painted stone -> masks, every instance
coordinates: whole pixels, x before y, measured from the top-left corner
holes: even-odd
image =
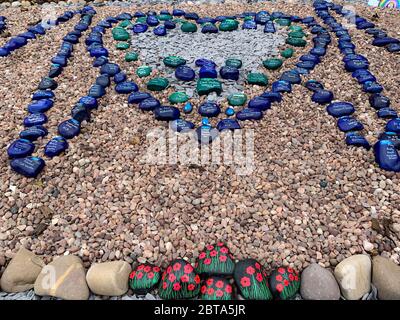
[[[80,122],[74,119],[70,119],[61,123],[58,127],[58,134],[67,139],[71,139],[78,135],[80,132]]]
[[[150,26],[154,27],[158,25],[159,23],[159,22],[158,18],[154,15],[148,15],[146,19],[146,23]]]
[[[28,112],[33,114],[36,113],[43,113],[47,111],[52,107],[54,103],[53,100],[47,99],[43,99],[41,100],[37,100],[28,105],[27,110]]]
[[[98,59],[97,57],[93,63],[93,67],[100,67],[106,64],[107,62],[108,64],[108,58],[104,57],[98,57]]]
[[[291,24],[291,20],[287,19],[279,18],[281,19],[276,19],[275,21],[278,25],[283,26],[290,26]]]
[[[205,34],[212,33],[210,34],[218,33],[218,29],[214,24],[210,23],[207,23],[202,26],[201,32]]]
[[[147,84],[147,89],[151,91],[162,91],[168,87],[169,85],[169,81],[165,78],[164,78],[158,77],[160,78],[155,78],[150,80]]]
[[[50,99],[54,97],[55,96],[53,91],[49,90],[38,90],[40,91],[36,91],[32,96],[32,100]]]
[[[242,121],[247,120],[260,120],[263,116],[263,114],[261,110],[257,109],[245,108],[238,112],[237,111],[236,117],[237,119]]]
[[[144,100],[139,103],[139,109],[146,111],[149,111],[154,110],[159,107],[160,107],[160,101],[153,97],[151,97]]]
[[[200,58],[195,61],[195,65],[198,67],[208,66],[209,67],[215,68],[216,66],[215,62],[212,62],[214,61],[208,59]]]
[[[106,74],[105,74],[98,76],[96,79],[96,84],[103,87],[104,88],[108,87],[110,84],[110,77]]]
[[[245,104],[247,100],[247,95],[243,93],[236,93],[229,95],[228,98],[227,97],[229,105],[234,106],[241,106]]]
[[[161,271],[159,267],[149,264],[140,264],[130,273],[129,278],[129,285],[135,294],[144,295],[149,292],[157,286],[161,278]]]
[[[389,119],[396,118],[398,117],[398,113],[394,109],[390,108],[381,108],[383,109],[379,109],[377,113],[378,117],[384,119]]]
[[[154,114],[156,119],[162,121],[172,121],[178,119],[180,116],[180,112],[178,108],[170,106],[161,106],[154,109]]]
[[[161,281],[159,287],[159,294],[162,299],[170,300],[181,299],[187,299],[195,297],[199,294],[200,288],[200,278],[198,274],[196,274],[193,267],[183,259],[177,259],[171,262],[171,263],[163,273]]]
[[[121,72],[117,73],[114,77],[114,81],[117,85],[118,84],[122,82],[126,81],[127,77],[127,76],[124,72]]]
[[[127,94],[131,93],[135,91],[138,91],[138,87],[134,82],[130,81],[123,81],[125,82],[118,83],[115,87],[115,91],[120,94]]]
[[[394,142],[390,140],[379,140],[374,146],[374,150],[375,160],[378,164],[381,169],[394,172],[400,172],[400,156],[398,150],[396,150],[396,146]]]
[[[30,141],[34,141],[38,139],[39,138],[46,136],[48,133],[47,129],[41,125],[38,125],[30,127],[20,132],[20,135],[19,135],[21,139],[26,139]]]
[[[116,76],[114,75],[120,72],[120,68],[117,64],[113,63],[107,63],[103,65],[102,65],[100,69],[100,73],[103,74],[107,74],[110,76]]]
[[[394,132],[384,132],[380,134],[378,138],[380,140],[390,140],[394,145],[396,149],[400,149],[400,135]]]
[[[181,26],[181,31],[187,33],[193,33],[197,31],[197,25],[195,23],[187,22],[183,22]]]
[[[182,66],[178,66],[175,71],[175,77],[180,80],[185,81],[190,81],[194,80],[195,76],[195,71],[191,68],[190,67],[185,65],[180,65]]]
[[[31,114],[24,118],[23,123],[24,126],[27,127],[31,127],[37,125],[41,125],[45,124],[48,120],[47,116],[45,114],[41,113],[34,113],[36,114]]]
[[[148,30],[148,26],[145,22],[145,18],[144,21],[137,21],[132,27],[132,31],[137,34],[139,33],[143,33],[147,31]]]
[[[46,90],[48,89],[55,90],[58,86],[57,82],[53,79],[49,77],[44,77],[39,84],[38,89],[41,90]]]
[[[353,131],[359,131],[364,129],[362,128],[364,128],[362,124],[354,118],[350,116],[342,116],[344,117],[340,117],[337,122],[337,125],[340,130],[344,132]]]
[[[394,118],[396,119],[391,119],[386,125],[385,130],[390,132],[394,132],[398,134],[400,133],[400,118]]]
[[[267,86],[268,84],[268,79],[266,75],[262,73],[249,73],[247,77],[247,82],[250,84],[258,85],[263,86]]]
[[[286,81],[292,84],[300,84],[301,82],[301,77],[297,70],[290,70],[282,73],[281,78],[280,76],[279,80],[284,81]]]
[[[193,107],[191,103],[189,101],[188,104],[187,102],[183,108],[183,112],[187,114],[191,113],[193,109]]]
[[[136,71],[136,75],[141,78],[146,77],[150,75],[152,71],[152,68],[149,66],[142,66],[138,67]]]
[[[368,150],[371,148],[371,147],[367,139],[363,136],[357,132],[347,132],[346,135],[345,141],[347,145],[359,147],[362,147]]]
[[[240,59],[230,58],[225,61],[225,65],[229,67],[233,67],[239,69],[242,67],[242,61]]]
[[[115,47],[116,49],[121,50],[125,50],[129,49],[130,45],[128,42],[118,42]]]
[[[68,143],[66,139],[60,136],[57,136],[53,138],[46,144],[44,151],[45,155],[51,158],[59,155],[63,152],[68,148]]]
[[[286,39],[286,43],[293,46],[298,47],[305,47],[307,45],[307,41],[301,38],[293,38],[289,37]]]
[[[377,110],[384,108],[388,108],[390,105],[390,99],[383,95],[378,93],[379,94],[374,94],[370,96],[369,100],[370,106]]]
[[[163,59],[164,64],[169,67],[176,68],[179,66],[184,65],[186,64],[186,60],[184,58],[177,56],[168,56]]]
[[[153,29],[153,33],[158,36],[165,36],[167,33],[167,29],[164,25],[161,25],[157,26],[157,27]]]
[[[229,116],[233,116],[235,114],[235,110],[231,107],[229,107],[225,110],[225,114],[229,117]]]
[[[216,79],[210,78],[202,78],[198,80],[196,89],[199,95],[207,95],[212,92],[216,92],[218,95],[221,94],[222,90],[222,85],[220,81]]]
[[[32,142],[26,139],[18,139],[11,143],[7,150],[7,153],[10,159],[21,158],[29,156],[34,152],[35,146]]]
[[[126,41],[130,39],[130,36],[128,32],[123,28],[119,27],[114,27],[112,31],[113,39],[117,41]]]
[[[282,100],[282,95],[278,92],[274,92],[266,91],[260,95],[262,97],[267,99],[271,101],[271,103],[276,102],[281,102]]]
[[[327,111],[329,115],[336,117],[348,116],[354,113],[355,111],[354,107],[351,103],[345,102],[333,102],[327,106]]]
[[[323,85],[319,82],[315,80],[309,80],[305,83],[305,87],[310,90],[315,92],[320,90],[324,89]]]
[[[232,31],[237,29],[239,24],[238,21],[231,19],[225,19],[220,23],[219,28],[220,31]]]
[[[317,103],[320,104],[325,104],[330,103],[333,99],[334,97],[332,92],[327,90],[319,90],[315,92],[314,92],[312,96],[312,101]]]
[[[95,98],[100,98],[105,95],[106,92],[104,87],[100,85],[96,84],[92,86],[91,87],[89,90],[88,95]]]
[[[242,25],[242,29],[255,29],[253,30],[257,29],[257,23],[253,20],[249,20],[245,21]]]
[[[38,157],[29,156],[24,158],[13,159],[10,164],[11,168],[16,172],[30,178],[35,178],[43,169],[45,165],[45,164],[44,160]]]
[[[170,103],[175,104],[187,102],[189,99],[188,95],[184,92],[175,92],[171,94],[168,99]]]
[[[267,21],[264,27],[264,33],[274,33],[276,32],[275,23],[274,25],[273,21]]]
[[[128,103],[131,104],[137,104],[141,102],[146,99],[150,98],[151,96],[149,93],[145,92],[141,92],[137,91],[130,94],[128,98]]]
[[[293,90],[292,89],[291,83],[283,80],[277,80],[279,81],[275,81],[272,85],[272,91],[275,92],[281,93],[285,92],[289,93]]]
[[[266,98],[259,96],[257,96],[255,97],[249,101],[248,106],[248,108],[254,109],[258,109],[262,111],[263,111],[267,110],[271,108],[271,101]]]
[[[189,121],[187,121],[183,119],[177,119],[175,120],[170,122],[170,128],[175,131],[179,132],[192,130],[195,127],[193,123]]]
[[[200,291],[200,300],[233,300],[233,287],[230,282],[225,278],[219,277],[213,276],[215,277],[210,277],[205,280],[202,284]]]
[[[383,91],[383,87],[379,84],[376,82],[372,81],[368,81],[363,84],[363,91],[367,93],[371,93],[373,94],[380,93]]]
[[[268,280],[266,271],[259,262],[254,259],[246,259],[240,261],[236,263],[234,270],[234,276],[235,282],[237,287],[244,299],[251,300],[271,300],[272,296],[271,292],[269,288]]]
[[[263,62],[264,67],[269,70],[276,70],[280,68],[282,66],[283,62],[281,59],[273,58],[265,60]]]
[[[288,59],[286,58],[291,58],[293,55],[295,51],[291,48],[288,48],[286,49],[282,51],[281,50],[281,55],[282,57]]]
[[[223,119],[219,121],[216,128],[220,131],[227,130],[237,130],[241,128],[240,125],[237,120],[233,119]],[[233,114],[226,114],[229,116],[233,115],[234,113],[233,111]]]
[[[239,78],[239,71],[238,69],[234,67],[225,66],[220,69],[220,74],[221,78],[226,79],[237,81]]]
[[[176,27],[176,23],[174,21],[168,20],[169,21],[165,21],[164,24],[165,28],[169,30],[177,28]]]
[[[71,118],[72,118],[80,122],[86,121],[90,121],[90,110],[81,104],[78,103],[72,108],[71,113]]]
[[[272,271],[269,278],[269,283],[271,291],[275,299],[284,300],[292,299],[299,290],[300,286],[300,278],[299,273],[295,270],[291,268],[280,267]]]

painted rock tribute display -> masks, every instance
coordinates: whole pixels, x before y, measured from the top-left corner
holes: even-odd
[[[157,286],[161,278],[161,271],[159,267],[149,264],[140,264],[130,273],[129,278],[129,285],[132,290],[134,294],[144,295],[151,291],[151,290]]]
[[[297,271],[291,268],[280,267],[272,271],[269,277],[269,285],[272,293],[275,299],[286,300],[290,299],[294,297],[298,291],[300,287],[300,277]]]
[[[213,276],[208,278],[202,283],[200,291],[200,300],[233,300],[233,287],[229,280],[225,278]]]
[[[196,271],[201,275],[221,275],[228,276],[233,274],[235,265],[233,259],[232,255],[230,253],[228,248],[221,241],[215,245],[208,245],[205,250],[200,253],[196,263]]]

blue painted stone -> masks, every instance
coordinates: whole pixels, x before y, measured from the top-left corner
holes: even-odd
[[[202,125],[205,126],[211,126],[210,123],[209,119],[207,117],[203,117],[202,120]]]
[[[298,72],[291,70],[292,71],[287,71],[283,72],[280,78],[281,81],[286,81],[292,84],[300,84],[301,82],[301,78]]]
[[[345,69],[350,72],[354,72],[355,70],[362,69],[368,69],[369,65],[368,61],[356,59],[358,60],[350,60],[345,62]]]
[[[355,111],[354,107],[351,103],[345,102],[333,102],[327,106],[327,110],[328,114],[334,117],[337,117],[348,116],[354,113]]]
[[[177,119],[175,120],[170,122],[170,128],[175,131],[180,132],[184,131],[182,132],[188,131],[194,129],[195,126],[194,125],[192,122],[181,119]]]
[[[236,68],[228,66],[223,66],[220,70],[220,74],[221,78],[226,79],[237,81],[239,78],[239,70]]]
[[[380,38],[375,38],[373,42],[372,41],[372,45],[376,46],[381,47],[394,43],[399,43],[400,41],[400,40],[390,37],[384,37]]]
[[[199,19],[199,15],[197,13],[193,12],[188,12],[190,13],[185,13],[184,15],[185,19],[190,20],[197,20]]]
[[[172,21],[168,20],[164,22],[164,24],[165,28],[169,30],[177,28],[176,27],[176,23]]]
[[[286,92],[290,93],[292,90],[291,84],[290,83],[286,81],[279,80],[274,82],[273,81],[272,87],[272,91],[275,92]]]
[[[310,55],[311,54],[322,57],[323,56],[326,54],[326,49],[322,47],[315,47],[310,51]]]
[[[47,135],[48,133],[47,129],[41,125],[38,125],[30,127],[20,132],[20,138],[25,139],[32,141],[34,141],[41,137],[43,137]]]
[[[352,73],[352,75],[353,77],[357,79],[357,80],[360,84],[364,84],[365,82],[372,81],[376,81],[376,77],[373,75],[367,70],[361,69],[359,69]]]
[[[100,98],[106,94],[104,87],[101,86],[97,84],[94,84],[89,90],[88,95],[94,98]]]
[[[48,120],[47,116],[45,114],[41,113],[34,113],[36,114],[31,114],[24,118],[24,119],[23,123],[25,127],[31,127],[33,126],[45,124]]]
[[[80,122],[74,119],[69,119],[67,120],[62,122],[58,127],[58,131],[59,135],[60,135],[66,139],[71,139],[80,134]]]
[[[300,68],[311,70],[315,67],[316,64],[312,61],[301,61],[296,64],[297,67]]]
[[[200,68],[199,77],[202,78],[217,78],[218,76],[216,69],[210,65],[204,65]]]
[[[107,57],[108,57],[109,54],[107,49],[103,47],[98,47],[90,50],[90,55],[91,57],[95,57],[97,58],[102,56]]]
[[[274,23],[272,21],[269,21],[265,24],[264,29],[264,33],[275,33],[276,31],[276,29]]]
[[[9,55],[10,53],[11,52],[7,49],[2,47],[0,47],[0,57],[4,57]]]
[[[158,36],[165,36],[167,34],[167,30],[165,26],[164,25],[160,25],[153,29],[153,33]]]
[[[218,28],[213,24],[209,23],[207,24],[206,24],[202,27],[201,32],[205,34],[211,33],[212,34],[217,33],[219,32]]]
[[[203,116],[204,117],[215,117],[219,115],[221,111],[220,107],[216,103],[210,102],[206,102],[202,104],[201,104],[198,110],[199,114]]]
[[[185,11],[180,9],[173,9],[172,15],[175,16],[183,16],[185,15]]]
[[[332,92],[324,89],[323,90],[319,90],[314,92],[312,96],[312,101],[321,104],[325,104],[329,103],[333,100],[334,96]]]
[[[245,108],[235,114],[237,119],[242,121],[247,120],[260,120],[263,116],[262,110],[258,109]]]
[[[306,55],[302,55],[300,58],[301,61],[311,61],[315,63],[316,64],[320,63],[321,62],[320,58],[316,55],[312,54],[304,54]]]
[[[378,138],[380,140],[388,140],[392,141],[395,146],[396,149],[400,149],[400,135],[394,132],[384,132],[380,134]]]
[[[269,21],[271,20],[271,17],[269,13],[265,11],[261,11],[257,13],[255,17],[255,21],[257,24],[264,25]]]
[[[68,144],[67,140],[63,137],[59,136],[57,136],[53,138],[46,144],[44,151],[45,155],[51,158],[59,155],[63,152],[68,148]]]
[[[338,119],[337,124],[339,129],[344,132],[353,131],[359,131],[364,129],[363,125],[354,118],[350,116],[343,116]]]
[[[147,31],[148,29],[148,25],[143,23],[137,23],[132,26],[132,30],[133,32],[138,34],[139,33],[143,33]]]
[[[54,79],[48,77],[44,77],[39,84],[38,89],[41,90],[45,90],[49,89],[53,90],[57,88],[58,84],[57,83]]]
[[[231,107],[228,107],[225,112],[226,115],[229,116],[233,116],[235,114],[235,110]]]
[[[128,103],[131,104],[137,104],[143,101],[144,100],[152,97],[149,93],[145,92],[141,92],[137,91],[130,94],[128,98]]]
[[[93,63],[93,67],[99,67],[104,65],[108,63],[108,58],[106,57],[98,57],[98,59],[97,57]]]
[[[182,66],[178,66],[175,71],[175,77],[180,80],[185,81],[190,81],[194,80],[195,76],[195,71],[191,68],[189,66],[183,65]]]
[[[253,20],[248,20],[244,22],[242,26],[242,29],[257,29],[257,23]]]
[[[54,97],[55,96],[53,91],[49,90],[41,90],[37,91],[33,94],[32,99],[33,100],[50,99]]]
[[[98,76],[96,79],[96,84],[101,86],[105,88],[109,86],[110,84],[110,77],[106,74],[105,74]]]
[[[159,23],[159,21],[156,16],[152,15],[151,15],[147,17],[146,22],[149,26],[157,26]]]
[[[374,146],[374,150],[375,160],[381,169],[394,172],[400,172],[400,156],[398,152],[395,147],[395,145],[392,141],[388,140],[379,140]]]
[[[162,121],[170,121],[178,119],[180,116],[180,112],[178,108],[170,106],[161,106],[154,109],[154,114],[156,119]]]
[[[114,77],[114,82],[118,84],[119,83],[126,81],[127,77],[125,73],[124,72],[121,72],[117,73]]]
[[[363,30],[371,28],[374,28],[375,27],[375,23],[374,25],[373,23],[368,21],[364,21],[364,22],[359,23],[356,25],[357,29]]]
[[[83,96],[78,100],[78,104],[81,104],[86,108],[90,110],[95,109],[97,109],[98,105],[97,99],[93,97],[89,96]]]
[[[125,81],[125,82],[118,83],[115,88],[116,92],[120,94],[128,94],[138,90],[138,86],[133,82],[129,81]]]
[[[193,109],[193,107],[191,103],[189,102],[187,102],[183,108],[183,112],[187,114],[191,113]]]
[[[390,53],[400,52],[400,43],[392,43],[390,44],[386,47],[387,51],[392,52]]]
[[[113,63],[107,63],[102,66],[101,65],[100,72],[102,74],[107,74],[110,76],[116,76],[114,75],[120,72],[120,68],[117,64]]]
[[[36,37],[36,36],[33,32],[29,31],[22,33],[18,36],[28,39],[35,39]]]
[[[38,157],[36,157],[28,156],[30,157],[20,158],[12,160],[10,164],[12,169],[16,172],[25,176],[25,177],[34,178],[42,171],[45,165],[45,164],[44,160]]]
[[[38,25],[32,26],[28,28],[28,31],[35,33],[33,34],[38,34],[43,35],[47,32],[45,30],[39,23]]]
[[[151,111],[159,107],[160,107],[160,103],[159,100],[158,100],[153,97],[151,97],[144,100],[139,103],[139,109],[146,111]]]
[[[261,93],[261,97],[263,97],[267,99],[272,103],[274,102],[278,102],[278,103],[282,101],[282,95],[278,92],[269,92],[267,91],[262,94]]]
[[[363,84],[363,91],[369,93],[373,93],[373,94],[377,93],[381,93],[383,91],[383,87],[379,84],[376,82],[372,81],[368,81]]]
[[[347,56],[346,54],[342,60],[344,62],[345,62],[353,60],[360,60],[368,62],[367,58],[364,57],[364,56],[357,54],[347,54]]]
[[[122,20],[131,20],[133,17],[130,13],[124,12],[116,16],[116,19],[121,21]]]
[[[214,67],[215,69],[216,65],[213,61],[208,59],[200,58],[195,61],[195,64],[198,68],[199,67],[205,66]]]
[[[11,38],[8,42],[5,43],[3,47],[7,50],[12,51],[13,51],[27,44],[27,39],[25,38],[16,36],[16,37]]]
[[[366,138],[357,132],[347,132],[345,140],[347,145],[359,147],[362,147],[368,150],[372,147],[370,145]]]
[[[212,142],[218,135],[219,131],[216,129],[208,125],[205,125],[198,127],[196,130],[197,139],[199,143],[204,144],[208,144]]]
[[[240,125],[237,120],[233,119],[223,119],[219,121],[216,128],[220,131],[227,130],[236,130],[241,129]]]
[[[53,100],[47,99],[43,99],[41,100],[37,100],[28,105],[27,109],[29,113],[43,113],[47,111],[52,107],[54,103]]]
[[[340,50],[347,49],[347,48],[354,49],[355,49],[355,45],[353,43],[346,41],[341,41],[339,40],[338,46]]]
[[[79,42],[79,37],[77,35],[71,34],[67,34],[63,39],[64,41],[69,42],[73,44],[75,44]]]
[[[112,24],[110,22],[106,21],[102,20],[104,21],[100,21],[97,26],[99,26],[105,28],[111,28],[112,26]]]
[[[370,96],[369,100],[370,106],[377,110],[384,108],[388,108],[390,105],[390,99],[387,97],[383,95],[378,93],[379,94],[374,94]]]
[[[79,103],[73,107],[71,111],[71,118],[72,118],[80,122],[85,121],[89,121],[90,119],[90,112],[83,104],[79,104]]]
[[[8,153],[9,158],[13,159],[18,158],[22,158],[28,156],[32,154],[35,148],[35,145],[30,141],[26,139],[18,139],[11,143],[7,150],[7,155]]]
[[[378,117],[384,119],[388,119],[397,118],[398,116],[397,112],[394,109],[390,108],[381,108],[377,113]]]
[[[396,118],[391,120],[386,124],[385,130],[387,131],[394,132],[398,134],[400,133],[400,118]]]
[[[270,109],[271,107],[271,103],[269,99],[260,96],[256,96],[248,102],[248,108],[252,108],[257,109],[264,111]]]
[[[55,65],[52,65],[48,74],[49,79],[50,78],[54,78],[57,77],[62,73],[63,67],[53,64]]]
[[[205,17],[203,18],[199,18],[196,22],[196,23],[201,25],[209,23],[212,24],[214,24],[218,22],[217,19],[209,17]]]

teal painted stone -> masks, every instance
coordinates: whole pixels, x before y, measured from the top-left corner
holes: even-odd
[[[286,43],[293,46],[298,47],[305,47],[307,44],[306,40],[305,40],[301,38],[295,38],[289,37],[286,39]]]
[[[212,92],[216,92],[219,95],[222,91],[222,85],[220,81],[216,79],[212,78],[200,78],[197,83],[197,88],[196,88],[199,95],[206,95]]]
[[[152,68],[149,66],[142,66],[138,67],[136,71],[136,75],[141,78],[146,77],[150,75],[152,71]]]
[[[123,28],[119,27],[116,27],[112,29],[112,31],[113,39],[117,41],[126,41],[130,39],[130,36],[128,32]]]
[[[281,59],[276,58],[272,58],[270,59],[264,60],[263,63],[264,67],[269,70],[276,70],[280,68],[282,66],[283,62]]]
[[[283,26],[290,26],[291,24],[291,20],[287,19],[276,19],[275,21],[278,25]]]
[[[131,21],[129,20],[124,20],[118,24],[119,27],[124,28],[128,27],[128,26],[132,25]]]
[[[150,80],[147,84],[147,89],[151,91],[162,91],[168,87],[169,83],[169,81],[165,78],[164,78],[158,77],[160,78],[155,78]]]
[[[170,103],[175,104],[187,102],[189,98],[187,94],[184,92],[175,92],[171,94],[168,99]]]
[[[306,34],[302,31],[293,31],[289,33],[288,36],[288,37],[297,38],[302,38],[306,36]]]
[[[242,64],[242,61],[240,59],[230,58],[226,60],[225,63],[226,66],[233,67],[238,69],[241,68]]]
[[[138,54],[134,52],[129,52],[127,53],[126,53],[125,57],[125,61],[128,62],[137,61],[138,59]]]
[[[247,82],[250,84],[258,85],[263,86],[267,86],[268,84],[268,79],[266,75],[262,73],[249,73],[247,78]]]
[[[220,31],[232,31],[237,29],[239,24],[238,21],[237,21],[233,19],[225,19],[220,23],[219,28]]]
[[[187,22],[183,22],[181,26],[181,31],[187,33],[192,33],[197,31],[197,25],[195,23]]]
[[[125,50],[129,49],[130,45],[128,42],[118,42],[115,47],[117,48],[115,49],[121,50]]]
[[[281,52],[281,55],[282,57],[288,59],[286,58],[291,58],[293,55],[295,51],[293,50],[295,49],[289,48],[286,49]]]
[[[177,56],[168,56],[163,59],[164,64],[169,67],[176,68],[179,66],[184,65],[186,64],[186,60],[184,58]]]
[[[247,95],[243,93],[235,93],[228,96],[228,101],[229,105],[234,106],[241,106],[245,104],[247,100]]]
[[[143,17],[141,17],[137,18],[135,22],[137,23],[141,23],[145,24],[147,20],[147,17],[145,16]]]
[[[174,18],[171,15],[167,14],[161,14],[157,16],[158,20],[163,21],[171,20]]]
[[[301,26],[295,25],[291,25],[289,29],[291,31],[303,31],[303,28]]]

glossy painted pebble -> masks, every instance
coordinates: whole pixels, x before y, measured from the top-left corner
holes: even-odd
[[[136,75],[140,78],[146,77],[150,75],[152,71],[152,68],[149,66],[142,66],[138,67],[136,71]]]
[[[241,127],[237,120],[233,119],[223,119],[219,121],[216,128],[220,131],[227,130],[236,130],[241,129]],[[227,113],[228,116],[233,115],[233,114],[228,115]]]
[[[386,125],[385,130],[390,132],[394,132],[398,134],[400,133],[400,118],[394,118],[396,119],[391,119]]]
[[[39,84],[38,89],[41,90],[45,90],[49,89],[53,90],[57,88],[58,86],[57,82],[53,79],[49,77],[44,77]]]
[[[13,159],[10,164],[12,169],[16,172],[23,175],[27,177],[34,178],[42,171],[45,165],[45,164],[44,160],[38,157],[29,156],[24,158]]]
[[[322,90],[315,91],[312,96],[312,101],[315,102],[319,104],[325,104],[330,103],[333,99],[334,97],[332,92],[327,90],[321,89]]]
[[[22,158],[28,156],[30,156],[33,152],[35,148],[35,146],[30,140],[24,139],[18,139],[11,143],[7,150],[7,155],[8,153],[9,158],[13,159],[18,158]]]
[[[246,108],[236,113],[236,117],[237,119],[242,121],[247,120],[260,120],[263,116],[263,114],[261,110],[257,109]]]
[[[263,65],[266,69],[271,70],[276,70],[280,68],[282,66],[283,62],[281,59],[276,58],[272,58],[263,61]]]
[[[23,123],[25,127],[31,127],[33,126],[45,124],[48,120],[47,116],[45,114],[41,113],[34,113],[36,114],[31,114],[24,118],[24,119]]]
[[[397,111],[391,108],[380,108],[377,113],[378,117],[384,119],[388,119],[397,118],[398,116]]]
[[[165,89],[169,86],[169,81],[165,78],[161,78],[155,78],[150,80],[147,84],[147,89],[151,91],[161,91]]]
[[[291,71],[287,71],[283,72],[279,80],[284,81],[286,81],[292,84],[299,84],[301,83],[301,79],[300,75],[297,71],[293,70],[289,70]]]
[[[315,80],[309,80],[305,83],[305,87],[310,90],[316,92],[324,89],[323,85],[319,82]]]
[[[118,83],[115,87],[115,91],[120,94],[128,94],[138,90],[138,86],[133,82],[129,81],[123,81],[125,82]]]
[[[55,97],[53,96],[55,96],[53,91],[49,90],[38,90],[40,91],[36,91],[32,96],[32,100],[50,99]]]
[[[300,278],[299,273],[295,270],[289,267],[287,268],[283,267],[279,267],[271,272],[269,279],[269,286],[272,293],[275,299],[283,300],[287,300],[293,298],[299,290],[300,286]]]
[[[191,103],[189,102],[185,104],[183,108],[183,112],[187,114],[191,113],[193,109],[193,107]]]
[[[218,76],[218,74],[214,66],[210,65],[203,65],[200,69],[199,73],[199,77],[202,78],[217,78]]]
[[[96,84],[94,85],[92,85],[89,90],[88,95],[94,98],[100,98],[105,95],[106,92],[104,87],[100,85]]]
[[[359,147],[362,147],[368,150],[372,147],[370,145],[366,138],[357,132],[347,132],[345,140],[347,145]]]
[[[241,106],[245,104],[247,100],[247,95],[243,93],[235,93],[230,95],[229,95],[227,99],[228,99],[228,103],[232,106]]]
[[[201,104],[198,110],[199,114],[203,116],[204,117],[215,117],[219,115],[221,111],[220,106],[215,103],[211,102],[206,102],[202,104]]]
[[[272,91],[275,92],[281,93],[286,92],[290,93],[292,90],[292,88],[291,83],[283,80],[280,80],[273,82],[272,87]]]
[[[262,73],[249,73],[247,77],[247,82],[250,84],[258,85],[263,86],[267,86],[268,84],[268,79],[266,75]]]
[[[153,97],[151,97],[146,99],[145,99],[139,103],[139,109],[146,111],[149,111],[154,110],[159,107],[160,107],[160,101]]]
[[[84,107],[89,109],[90,110],[95,109],[99,106],[98,105],[97,99],[94,98],[89,96],[83,96],[78,100],[78,104],[82,104]]]
[[[230,58],[225,61],[225,66],[231,67],[239,69],[242,67],[242,61],[239,59],[234,58]]]
[[[369,100],[370,106],[377,110],[384,108],[388,108],[390,105],[390,99],[383,95],[378,93],[379,94],[374,94],[370,96]]]
[[[74,119],[69,119],[67,120],[62,122],[58,127],[58,133],[63,137],[66,139],[71,139],[80,134],[80,122]]]
[[[386,132],[381,133],[378,138],[380,140],[389,140],[393,142],[395,146],[396,149],[400,149],[400,134],[398,134],[394,132],[390,132],[386,131]]]
[[[98,76],[96,79],[96,84],[105,88],[109,86],[110,84],[110,77],[106,74],[105,74]]]
[[[185,65],[180,65],[182,66],[178,66],[175,71],[175,77],[180,80],[185,81],[190,81],[194,80],[195,76],[195,71],[191,68],[190,67]]]
[[[141,102],[146,99],[151,98],[151,96],[149,93],[145,92],[141,92],[137,91],[130,94],[128,98],[128,103],[133,104],[137,104]]]
[[[161,270],[159,267],[149,264],[140,264],[129,274],[129,286],[135,294],[144,295],[149,292],[157,286],[161,278]]]
[[[213,276],[214,277],[209,277],[202,283],[200,291],[200,300],[233,300],[233,287],[229,280],[221,277]]]
[[[134,52],[129,52],[125,54],[125,61],[128,62],[137,61],[138,59],[138,54]]]
[[[100,69],[100,73],[103,74],[107,74],[110,76],[114,76],[118,73],[120,72],[120,68],[117,64],[113,63],[107,63],[103,65],[102,65]]]
[[[52,107],[54,103],[53,100],[47,99],[43,99],[41,100],[37,100],[28,105],[27,109],[29,113],[33,113],[31,114],[38,113],[43,113],[47,111]]]
[[[177,119],[175,120],[170,122],[170,126],[172,130],[179,132],[183,132],[191,130],[195,127],[193,123],[189,121],[182,119]]]
[[[26,139],[32,141],[34,141],[38,139],[39,138],[46,136],[48,133],[47,129],[41,125],[36,125],[34,126],[28,127],[28,128],[20,132],[20,138],[22,139]]]
[[[44,151],[45,155],[51,158],[59,155],[67,149],[68,149],[68,144],[67,140],[63,137],[59,136],[57,136],[53,138],[46,144]]]
[[[344,132],[353,131],[359,131],[364,129],[362,128],[364,128],[362,124],[354,118],[350,116],[343,116],[338,119],[337,124],[339,129]]]
[[[379,140],[374,146],[373,151],[374,149],[375,160],[378,164],[381,169],[394,172],[400,172],[400,156],[398,150],[396,150],[395,144],[390,140]]]
[[[239,78],[239,71],[238,69],[234,67],[225,66],[221,68],[219,73],[220,73],[221,78],[226,79],[237,81]]]
[[[231,107],[229,107],[225,110],[225,114],[228,116],[233,116],[235,114],[235,110]]]
[[[173,104],[183,103],[188,101],[189,99],[188,95],[184,92],[173,92],[168,98],[169,102]]]
[[[350,103],[346,102],[333,102],[327,106],[327,111],[329,115],[336,117],[348,116],[355,112],[354,106]]]
[[[222,90],[222,85],[220,81],[216,79],[210,78],[202,78],[198,80],[197,84],[196,89],[199,95],[207,95],[212,92],[216,92],[218,95],[221,94]]]
[[[258,109],[263,111],[267,110],[271,108],[271,103],[269,99],[260,96],[256,96],[248,102],[248,108],[254,109]]]
[[[180,116],[180,112],[178,108],[170,106],[162,106],[155,108],[154,111],[155,118],[158,120],[165,121],[170,121],[178,119]]]

